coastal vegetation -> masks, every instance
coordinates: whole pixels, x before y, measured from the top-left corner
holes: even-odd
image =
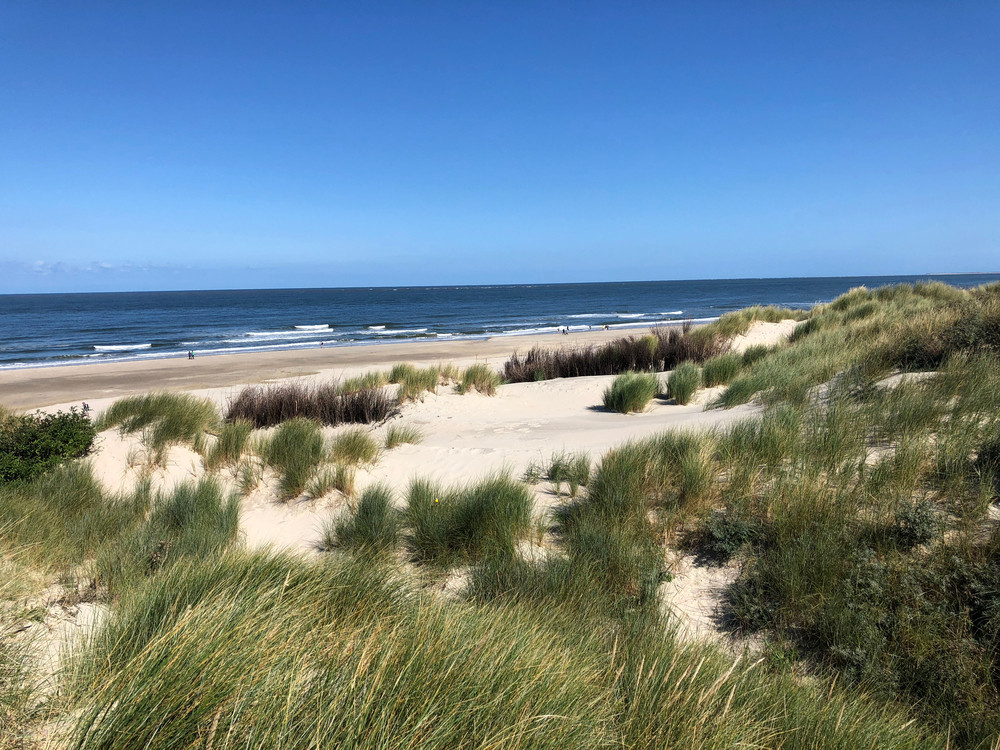
[[[659,382],[655,376],[649,373],[628,372],[617,376],[613,382],[603,393],[603,404],[607,409],[625,414],[643,411],[659,390]]]
[[[677,404],[684,405],[689,402],[701,383],[701,372],[697,365],[690,362],[683,362],[674,369],[668,376],[666,386],[667,395],[674,400]]]
[[[246,550],[239,538],[239,502],[216,473],[158,492],[147,478],[122,494],[107,493],[86,461],[65,460],[88,449],[74,437],[72,450],[15,482],[0,483],[0,745],[32,747],[56,737],[68,748],[149,747],[597,748],[602,747],[993,748],[1000,733],[1000,284],[964,291],[937,283],[853,291],[806,314],[760,308],[725,316],[714,326],[633,338],[602,353],[538,352],[508,361],[508,380],[599,374],[695,373],[667,387],[679,404],[691,398],[700,384],[726,386],[714,408],[753,403],[757,408],[724,428],[667,432],[617,445],[598,457],[558,451],[519,480],[503,472],[453,487],[420,477],[403,489],[372,482],[329,519],[318,555]],[[155,395],[113,404],[98,426],[141,432],[151,452],[203,437],[205,469],[232,468],[240,484],[253,482],[258,461],[276,474],[281,497],[354,491],[354,465],[374,462],[380,445],[363,426],[332,434],[310,400],[320,389],[259,388],[223,423],[203,402]],[[113,613],[68,660],[56,693],[42,694],[34,685],[30,650],[17,634],[35,616],[28,594],[55,580],[67,596],[98,603]],[[710,568],[731,570],[718,643],[685,637],[663,600],[678,551]],[[783,315],[803,318],[787,344],[727,352],[727,337]],[[405,367],[393,376],[419,397],[431,378]],[[404,426],[382,438],[385,449],[419,438]],[[610,362],[632,362],[621,372],[592,372]],[[553,498],[552,510],[538,509],[538,492]],[[386,393],[372,381],[363,399]]]
[[[95,436],[95,430],[89,416],[72,408],[69,412],[50,414],[17,415],[0,412],[0,485],[27,482],[42,475],[68,459],[81,457],[90,450]]]
[[[299,382],[278,385],[246,387],[230,401],[225,416],[226,421],[247,420],[257,428],[271,427],[294,418],[311,419],[328,426],[353,423],[368,424],[380,422],[394,415],[398,410],[397,402],[380,386],[354,387],[345,390],[335,384],[310,385]]]
[[[628,372],[653,372],[669,370],[684,361],[702,362],[725,351],[727,344],[711,327],[693,328],[688,322],[681,327],[656,327],[647,335],[626,337],[598,346],[590,346],[574,349],[547,350],[536,347],[523,356],[515,353],[504,364],[503,375],[505,382],[528,382],[552,379],[601,375],[616,375]]]
[[[501,379],[498,373],[484,363],[477,363],[470,366],[463,372],[460,380],[456,385],[456,391],[462,395],[473,390],[483,395],[493,396],[501,383]]]

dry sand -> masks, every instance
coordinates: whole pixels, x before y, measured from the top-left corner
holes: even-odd
[[[373,482],[385,482],[401,497],[411,479],[424,476],[448,484],[464,483],[503,469],[519,476],[531,462],[546,463],[555,452],[587,452],[595,461],[610,448],[670,429],[700,430],[724,427],[755,412],[751,405],[725,410],[705,408],[719,389],[700,391],[694,402],[683,407],[657,398],[643,414],[622,415],[602,408],[602,394],[614,376],[601,376],[504,385],[494,397],[455,394],[453,387],[443,387],[420,402],[405,404],[390,424],[415,425],[423,434],[422,442],[383,452],[377,464],[358,473],[358,490]],[[64,408],[87,400],[98,413],[122,395],[160,389],[190,391],[224,405],[242,384],[297,378],[331,380],[405,361],[421,364],[486,362],[498,368],[513,350],[526,351],[532,346],[580,346],[622,337],[623,331],[598,331],[573,334],[466,341],[366,346],[152,361],[0,372],[0,402],[9,407]],[[266,478],[243,502],[240,527],[248,545],[294,549],[309,554],[318,548],[324,524],[350,502],[335,492],[321,499],[302,498],[286,503],[277,502],[274,477]],[[122,435],[112,430],[101,434],[92,460],[96,475],[110,491],[129,490],[144,473],[151,473],[155,489],[164,489],[205,474],[200,456],[184,445],[169,449],[165,466],[149,469],[140,435]],[[712,574],[679,565],[667,597],[677,600],[676,610],[690,615],[694,632],[705,630],[717,582]],[[759,322],[733,344],[740,350],[752,344],[776,344],[795,330],[793,321],[772,324]],[[543,516],[559,500],[546,486],[536,487],[536,515]],[[379,440],[389,425],[370,428]],[[222,478],[235,486],[235,478],[223,471]]]

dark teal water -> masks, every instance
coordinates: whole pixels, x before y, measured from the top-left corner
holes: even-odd
[[[805,307],[830,300],[858,285],[872,287],[937,279],[966,288],[1000,279],[1000,275],[971,275],[755,279],[538,285],[164,292],[84,294],[0,295],[0,369],[101,361],[165,357],[268,350],[406,340],[521,335],[567,328],[579,330],[606,325],[625,328],[691,319],[704,320],[754,304]]]

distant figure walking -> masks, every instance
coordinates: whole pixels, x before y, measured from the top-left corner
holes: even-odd
[[[90,407],[88,403],[84,401],[82,407],[83,414],[88,414],[90,410]]]
[[[194,359],[194,354],[192,350],[189,350],[188,353],[188,359]]]

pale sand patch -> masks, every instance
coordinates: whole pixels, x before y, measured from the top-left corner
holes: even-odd
[[[678,624],[678,635],[685,640],[710,640],[721,641],[723,636],[720,630],[721,608],[725,591],[738,578],[739,570],[737,565],[713,566],[697,564],[693,556],[684,555],[677,558],[670,568],[673,579],[660,585],[659,590],[662,605]]]
[[[802,322],[789,319],[778,322],[754,321],[746,333],[733,337],[730,350],[734,352],[741,353],[751,346],[761,345],[771,347],[775,346],[786,341]]]

